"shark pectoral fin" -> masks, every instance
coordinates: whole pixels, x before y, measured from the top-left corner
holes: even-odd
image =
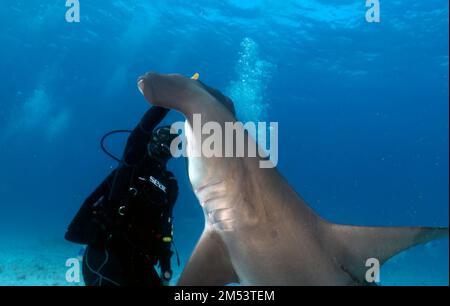
[[[365,266],[366,261],[371,258],[375,258],[382,264],[395,255],[414,246],[428,242],[437,239],[449,236],[449,228],[411,227],[360,227],[354,226],[332,225],[333,238],[340,246],[344,248],[345,258],[342,262],[346,269],[359,278],[363,276],[367,270]]]
[[[239,279],[235,272],[228,254],[228,251],[221,237],[215,232],[207,230],[203,234],[193,253],[180,278],[177,286],[223,286],[232,283],[239,283]]]

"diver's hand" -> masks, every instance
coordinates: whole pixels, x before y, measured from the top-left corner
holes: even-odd
[[[170,282],[171,278],[172,280],[173,272],[171,270],[167,270],[162,272],[162,281],[164,286],[168,286]]]

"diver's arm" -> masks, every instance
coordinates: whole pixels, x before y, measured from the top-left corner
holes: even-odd
[[[111,189],[112,184],[116,171],[117,170],[112,171],[105,180],[87,197],[83,204],[83,206],[91,206],[97,202],[102,196],[108,196]]]
[[[129,166],[133,166],[137,164],[144,157],[147,152],[147,143],[151,140],[151,136],[153,131],[156,127],[165,117],[170,110],[164,108],[153,106],[145,113],[137,127],[133,130],[128,139],[124,154],[122,161],[125,165]]]
[[[90,220],[92,216],[92,209],[95,205],[101,201],[103,197],[108,197],[110,192],[113,179],[116,171],[114,170],[84,201],[83,204],[70,224],[65,234],[65,239],[69,241],[77,243],[84,244],[88,243],[90,238],[85,235],[85,231],[83,229],[83,225],[85,224],[86,220]]]
[[[153,106],[145,113],[140,122],[132,132],[128,139],[122,160],[117,170],[110,195],[110,200],[117,205],[124,199],[128,191],[135,167],[145,156],[147,153],[147,145],[150,140],[152,132],[156,127],[164,118],[167,114],[169,110],[159,107]]]

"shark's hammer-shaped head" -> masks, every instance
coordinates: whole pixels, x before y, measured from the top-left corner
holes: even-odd
[[[214,108],[219,105],[225,107],[234,117],[235,111],[232,101],[217,90],[211,88],[199,81],[188,78],[178,74],[159,74],[151,72],[143,76],[138,79],[138,87],[141,92],[149,103],[153,105],[180,111],[187,117],[196,113],[202,113],[209,108]]]

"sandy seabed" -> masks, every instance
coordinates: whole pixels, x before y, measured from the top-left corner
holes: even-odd
[[[66,261],[71,258],[80,258],[84,247],[66,242],[60,238],[55,239],[47,238],[30,238],[18,237],[14,239],[10,237],[0,237],[0,286],[83,286],[82,277],[79,283],[67,282],[66,277],[67,268]],[[448,240],[439,240],[424,246],[420,246],[399,255],[390,260],[383,268],[381,272],[382,285],[438,285],[449,286],[449,249]],[[177,267],[173,283],[175,283],[181,271]]]

